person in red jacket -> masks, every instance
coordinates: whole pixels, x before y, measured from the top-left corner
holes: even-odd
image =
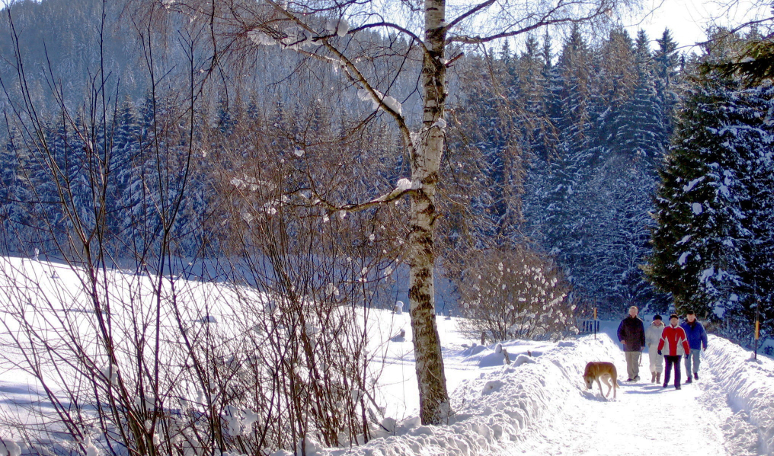
[[[674,366],[674,383],[675,389],[680,390],[680,376],[681,372],[680,365],[680,360],[683,354],[690,354],[690,349],[684,329],[678,325],[679,319],[675,313],[670,316],[670,325],[664,329],[658,347],[658,353],[664,355],[666,362],[665,376],[663,386],[665,389],[668,385],[672,366]]]

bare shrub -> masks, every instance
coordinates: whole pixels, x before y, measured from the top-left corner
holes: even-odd
[[[201,104],[209,89],[195,64],[196,37],[202,32],[194,23],[178,42],[189,50],[191,77],[183,86],[164,91],[153,76],[164,65],[146,54],[152,85],[147,115],[150,127],[142,134],[141,147],[123,166],[133,166],[130,187],[137,205],[130,208],[116,203],[120,181],[112,160],[118,97],[104,93],[105,81],[93,81],[90,103],[77,114],[61,102],[62,138],[75,138],[86,154],[65,156],[75,172],[67,174],[49,133],[49,121],[37,111],[22,83],[19,109],[5,118],[9,130],[15,127],[20,155],[33,157],[43,181],[55,188],[54,197],[31,199],[28,206],[46,243],[34,260],[15,257],[9,248],[0,267],[1,308],[0,368],[25,372],[36,399],[0,421],[29,452],[137,454],[211,454],[228,451],[267,455],[279,450],[304,451],[317,445],[346,446],[367,441],[381,410],[374,387],[379,374],[379,347],[371,344],[370,308],[392,302],[382,290],[401,255],[405,229],[392,204],[352,213],[333,211],[309,202],[313,184],[316,195],[332,199],[349,191],[385,186],[375,178],[355,180],[349,170],[387,168],[395,163],[381,158],[392,142],[380,129],[362,129],[341,139],[325,120],[315,125],[303,118],[293,125],[257,118],[229,126],[209,123],[211,111]],[[124,211],[126,224],[113,225],[106,214]],[[193,257],[184,257],[192,238],[201,242]],[[292,131],[296,126],[308,133],[303,141]],[[22,232],[4,224],[6,237]],[[182,228],[212,234],[191,237]],[[44,195],[43,187],[31,187],[31,194]],[[3,246],[24,246],[24,238]],[[200,258],[215,251],[217,257]]]
[[[485,334],[487,339],[501,341],[515,338],[528,339],[557,339],[568,333],[577,332],[574,326],[573,305],[568,302],[569,285],[565,282],[552,261],[523,246],[517,246],[511,249],[496,249],[473,252],[467,259],[461,278],[457,280],[463,315],[469,319],[469,329],[478,334]]]

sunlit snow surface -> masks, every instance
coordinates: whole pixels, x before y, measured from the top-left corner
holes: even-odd
[[[455,414],[446,425],[422,426],[417,418],[418,400],[409,314],[388,310],[370,312],[373,329],[372,349],[384,361],[373,366],[379,371],[379,390],[385,411],[380,436],[357,448],[324,448],[314,445],[307,454],[332,455],[618,455],[670,454],[691,455],[745,455],[774,454],[774,361],[762,355],[754,362],[751,353],[723,339],[710,336],[708,349],[703,355],[699,380],[679,390],[650,383],[647,354],[643,355],[639,382],[625,382],[626,363],[618,344],[611,340],[618,322],[603,322],[602,333],[556,342],[509,341],[498,345],[479,346],[475,335],[463,330],[457,318],[439,317],[437,321],[443,347],[447,381]],[[77,309],[77,278],[71,270],[60,265],[16,259],[4,259],[3,286],[14,286],[7,282],[13,277],[17,287],[29,279],[50,290],[67,290],[48,294],[63,298],[55,307]],[[0,372],[0,414],[25,416],[26,405],[46,403],[33,377],[3,361]],[[596,385],[587,392],[581,376],[588,361],[614,361],[620,385],[616,400],[602,398]],[[192,309],[191,317],[198,315],[217,325],[229,324],[229,314],[212,309],[205,315],[202,309]],[[191,294],[200,297],[224,296],[228,293],[211,291],[215,286],[191,282]],[[14,429],[0,429],[0,436],[10,444],[15,435]],[[3,328],[3,339],[13,327]],[[18,441],[24,455],[27,446]],[[504,364],[506,351],[511,364]]]

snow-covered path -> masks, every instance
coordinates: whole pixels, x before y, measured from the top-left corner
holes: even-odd
[[[682,386],[681,390],[650,383],[649,362],[645,351],[640,368],[641,382],[625,383],[625,359],[619,345],[614,343],[617,322],[603,322],[602,334],[552,343],[510,341],[502,344],[514,360],[511,365],[498,365],[495,346],[471,346],[450,321],[440,321],[440,328],[456,417],[446,426],[420,426],[412,417],[400,422],[393,437],[372,440],[368,445],[343,452],[332,451],[321,454],[401,456],[416,455],[504,456],[589,455],[641,456],[650,454],[695,456],[716,455],[750,456],[774,454],[774,361],[764,358],[753,362],[750,352],[726,340],[710,335],[710,348],[703,353],[699,380]],[[586,361],[614,361],[620,384],[616,400],[602,399],[596,384],[592,391],[587,391],[581,377]],[[410,411],[415,400],[404,396],[402,411]],[[395,392],[394,400],[416,387],[412,386]],[[402,362],[413,363],[413,359],[401,356]],[[681,370],[685,381],[684,366],[681,359]],[[392,380],[405,377],[388,375]]]
[[[760,440],[759,429],[750,422],[750,406],[743,400],[729,400],[729,394],[744,397],[745,393],[733,391],[729,384],[729,376],[745,380],[752,361],[741,356],[748,356],[740,347],[729,348],[730,342],[711,336],[711,346],[703,353],[699,380],[685,385],[685,368],[681,361],[682,390],[675,390],[672,379],[667,389],[650,381],[649,364],[647,350],[643,353],[640,369],[641,381],[629,383],[624,381],[626,362],[622,351],[617,351],[613,360],[618,369],[620,386],[616,400],[602,400],[597,385],[593,389],[593,394],[583,392],[584,400],[568,400],[562,404],[561,409],[549,414],[511,454],[594,455],[638,456],[648,454],[715,455],[750,456],[768,453]],[[769,386],[757,382],[747,387],[756,396],[761,394],[768,397]],[[603,331],[615,341],[615,326],[602,327]],[[764,418],[756,421],[771,421],[770,412],[762,410]]]
[[[568,455],[595,455],[640,456],[646,454],[720,455],[740,453],[726,453],[722,428],[725,417],[731,414],[724,398],[712,386],[714,382],[705,368],[701,381],[684,386],[678,392],[672,385],[665,389],[660,385],[642,381],[634,383],[621,382],[616,400],[607,401],[600,397],[596,384],[593,390],[594,396],[581,401],[567,401],[561,410],[547,418],[544,423],[536,427],[530,437],[520,444],[515,454]],[[645,352],[640,375],[650,380]],[[620,371],[626,366],[622,351],[619,358],[614,360]]]
[[[625,359],[619,345],[613,342],[618,322],[603,322],[603,333],[554,343],[519,341],[503,342],[514,363],[500,366],[495,358],[496,347],[473,344],[454,328],[453,322],[441,321],[439,325],[456,417],[446,426],[419,426],[415,419],[400,420],[393,437],[372,440],[368,445],[351,449],[340,454],[393,456],[424,455],[497,456],[594,455],[637,456],[654,454],[695,456],[714,455],[752,456],[774,454],[774,362],[770,359],[752,360],[750,352],[724,339],[710,335],[710,348],[702,356],[700,379],[677,390],[650,382],[647,352],[643,356],[640,371],[642,382],[625,383]],[[617,367],[620,384],[616,400],[602,399],[596,384],[592,391],[587,391],[581,378],[586,361],[613,361]],[[404,410],[411,410],[412,399],[404,398]],[[395,399],[412,387],[395,393]],[[321,454],[339,455],[337,450]],[[402,357],[410,365],[414,360]]]

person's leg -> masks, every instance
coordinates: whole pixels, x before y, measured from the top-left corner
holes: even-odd
[[[639,367],[641,362],[642,352],[640,351],[636,351],[638,352],[634,352],[633,367],[634,376],[633,379],[638,380],[640,379],[639,374]]]
[[[692,382],[692,357],[689,353],[689,355],[685,356],[684,357],[685,368],[687,376],[687,378],[685,382],[687,384]]]
[[[635,379],[635,369],[634,371],[636,361],[634,356],[637,352],[627,351],[626,350],[625,355],[627,366],[627,373],[629,381]]]
[[[648,353],[649,363],[649,368],[652,375],[651,382],[652,383],[656,381],[657,366],[658,360],[660,357],[654,349],[650,348]]]
[[[673,364],[670,356],[665,356],[666,364],[666,368],[664,374],[664,380],[663,387],[665,387],[669,384],[671,371],[672,369],[672,364]]]
[[[664,370],[664,357],[660,355],[657,356],[656,365],[656,373],[659,374],[663,372]]]
[[[680,358],[679,356],[674,357],[676,358],[674,362],[675,366],[675,380],[674,384],[676,389],[679,389],[681,385],[680,384],[681,377]]]
[[[690,378],[693,371],[694,371],[692,365],[692,356],[690,355],[686,357],[685,358],[685,366],[686,372]],[[691,350],[691,353],[693,353],[693,350]]]

